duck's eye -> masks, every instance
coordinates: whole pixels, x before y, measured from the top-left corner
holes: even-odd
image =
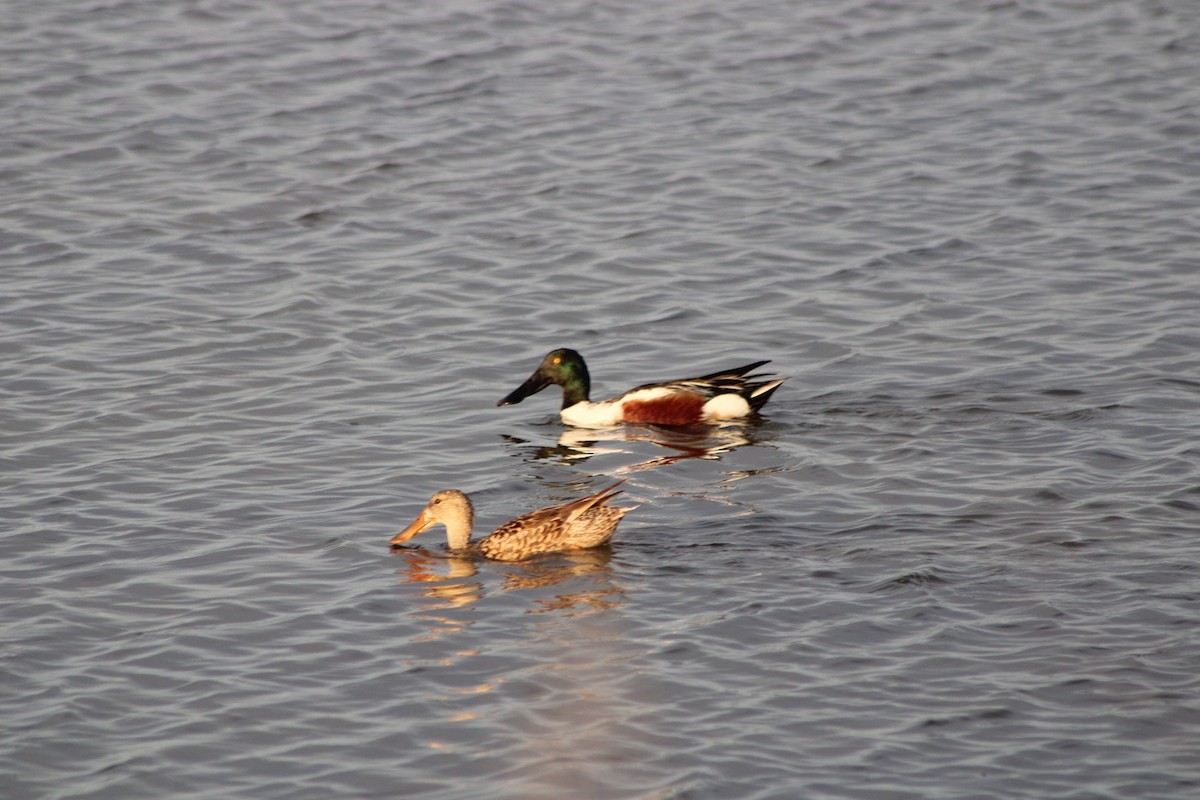
[[[560,365],[562,361],[561,357],[555,357],[552,362],[556,365]]]

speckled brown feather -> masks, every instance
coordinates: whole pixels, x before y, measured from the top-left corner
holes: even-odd
[[[610,507],[605,504],[621,492],[615,490],[618,483],[589,496],[533,511],[505,523],[488,536],[473,545],[472,549],[490,558],[501,560],[520,560],[537,554],[584,549],[600,546],[610,539],[623,515],[634,507]]]

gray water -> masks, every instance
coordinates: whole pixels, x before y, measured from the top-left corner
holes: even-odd
[[[1189,0],[956,2],[259,2],[49,3],[3,3],[0,72],[0,796],[22,798],[1194,798],[1200,792],[1200,6]],[[790,377],[758,422],[705,430],[564,430],[551,392],[502,409],[494,406],[558,345],[583,351],[600,395],[767,358]],[[599,488],[619,477],[636,504],[608,550],[507,565],[445,557],[436,531],[393,553],[386,542],[441,487],[472,493],[485,531],[518,513]]]

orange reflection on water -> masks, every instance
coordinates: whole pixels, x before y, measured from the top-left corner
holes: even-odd
[[[611,548],[604,547],[590,550],[547,555],[521,562],[498,562],[438,553],[419,548],[396,548],[392,551],[406,563],[396,574],[405,582],[422,585],[420,595],[435,602],[421,606],[423,611],[466,607],[482,599],[488,593],[479,569],[501,576],[499,587],[502,591],[534,591],[556,586],[579,578],[590,578],[586,585],[550,598],[536,598],[537,607],[530,609],[529,613],[612,608],[620,604],[623,594],[620,588],[612,585]]]

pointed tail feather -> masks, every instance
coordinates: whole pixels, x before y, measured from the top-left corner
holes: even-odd
[[[563,505],[571,507],[570,514],[572,518],[587,510],[604,504],[622,492],[616,488],[624,483],[625,478],[616,483],[592,494]]]
[[[752,387],[752,390],[747,398],[747,401],[755,412],[759,411],[768,401],[772,395],[788,378],[782,378],[777,380],[765,383]]]
[[[705,381],[712,380],[724,377],[741,377],[752,370],[771,362],[769,360],[765,360],[756,362],[737,368],[728,370],[721,370],[714,373],[686,380],[699,381]]]
[[[622,479],[616,483],[592,495],[588,499],[592,501],[586,504],[585,508],[603,505],[623,491],[616,488],[622,485],[626,479]]]

